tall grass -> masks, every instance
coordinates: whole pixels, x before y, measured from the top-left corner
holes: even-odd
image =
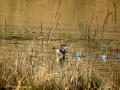
[[[90,88],[99,88],[103,90],[113,89],[115,90],[119,88],[119,83],[120,85],[119,79],[120,81],[119,74],[119,69],[118,71],[119,65],[118,67],[117,63],[115,67],[111,67],[111,63],[107,62],[106,63],[105,65],[106,69],[106,73],[105,73],[102,75],[99,71],[97,66],[99,66],[99,65],[95,60],[94,58],[81,58],[80,61],[77,61],[76,58],[71,58],[70,53],[68,53],[66,58],[68,58],[69,64],[64,65],[64,67],[62,67],[57,63],[55,59],[52,58],[52,56],[48,56],[46,53],[46,47],[44,43],[43,46],[43,52],[41,52],[40,50],[39,55],[34,54],[36,53],[35,50],[37,49],[35,40],[33,40],[26,49],[27,50],[23,51],[19,48],[21,48],[18,44],[18,47],[15,47],[15,50],[11,52],[11,56],[9,56],[9,52],[8,52],[4,50],[1,51],[0,72],[0,81],[1,79],[0,86],[2,88],[12,88],[18,90],[19,90],[19,88],[25,89],[36,90],[36,89],[43,90],[54,90],[58,89],[63,90],[82,90]],[[43,43],[45,42],[44,40]]]

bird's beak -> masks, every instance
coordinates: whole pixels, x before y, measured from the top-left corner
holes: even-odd
[[[55,49],[54,45],[52,49]]]

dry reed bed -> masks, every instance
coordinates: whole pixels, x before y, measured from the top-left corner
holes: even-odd
[[[35,54],[35,45],[36,44],[33,40],[34,44],[32,42],[26,49],[26,51],[21,51],[19,45],[17,46],[19,47],[15,47],[16,49],[12,52],[11,56],[7,55],[6,56],[7,51],[0,51],[3,52],[0,57],[2,58],[0,64],[0,73],[1,84],[0,82],[1,87],[6,87],[4,86],[15,88],[17,89],[22,87],[25,86],[23,89],[36,89],[53,90],[58,89],[62,90],[73,89],[79,90],[78,89],[82,90],[83,89],[92,88],[96,87],[104,90],[105,89],[114,89],[118,88],[119,84],[119,71],[117,65],[116,67],[112,67],[111,68],[110,63],[105,62],[105,67],[110,68],[109,74],[107,76],[107,70],[105,74],[101,76],[99,70],[97,70],[97,64],[95,67],[95,65],[97,61],[95,62],[94,58],[83,58],[78,61],[77,62],[76,57],[72,58],[71,57],[68,52],[68,56],[65,58],[68,58],[68,64],[64,65],[64,67],[61,67],[54,58],[52,60],[46,53],[46,48],[43,51],[43,53],[39,52],[40,53],[37,57]],[[114,69],[115,71],[111,70]],[[47,47],[48,46],[43,46],[46,47]]]

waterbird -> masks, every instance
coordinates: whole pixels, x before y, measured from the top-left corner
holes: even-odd
[[[119,58],[118,62],[119,64],[120,60],[120,54],[117,54],[117,56],[119,57],[118,60]]]
[[[57,48],[53,46],[53,49],[57,50],[55,51],[61,54],[63,56],[65,56],[65,53],[69,53],[65,50],[67,47],[67,45],[61,45],[61,47],[59,48]]]
[[[107,61],[106,60],[106,58],[105,54],[103,55],[99,55],[99,60]]]

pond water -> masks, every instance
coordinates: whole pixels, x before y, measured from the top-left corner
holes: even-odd
[[[61,44],[65,44],[69,47],[65,50],[69,51],[69,55],[73,56],[77,55],[77,51],[81,51],[82,55],[87,56],[99,57],[99,55],[102,55],[107,54],[108,57],[116,57],[118,56],[116,55],[120,53],[119,47],[120,49],[120,1],[118,0],[60,0],[47,0],[10,0],[8,1],[4,0],[0,0],[0,43],[1,41],[0,48],[1,52],[8,54],[13,55],[11,52],[15,50],[17,45],[18,45],[21,51],[21,52],[26,50],[26,47],[27,49],[29,45],[35,45],[34,49],[35,55],[36,57],[40,57],[40,53],[42,53],[47,47],[47,54],[49,57],[53,54],[54,59],[53,59],[55,63],[55,51],[52,50],[53,45],[59,48]],[[93,59],[95,60],[94,65],[98,66],[98,63],[102,63],[103,67],[104,62],[98,60],[100,59]],[[117,60],[112,59],[108,59],[111,63],[111,65],[117,64]],[[65,62],[59,62],[63,64]],[[9,58],[5,59],[8,60]]]

